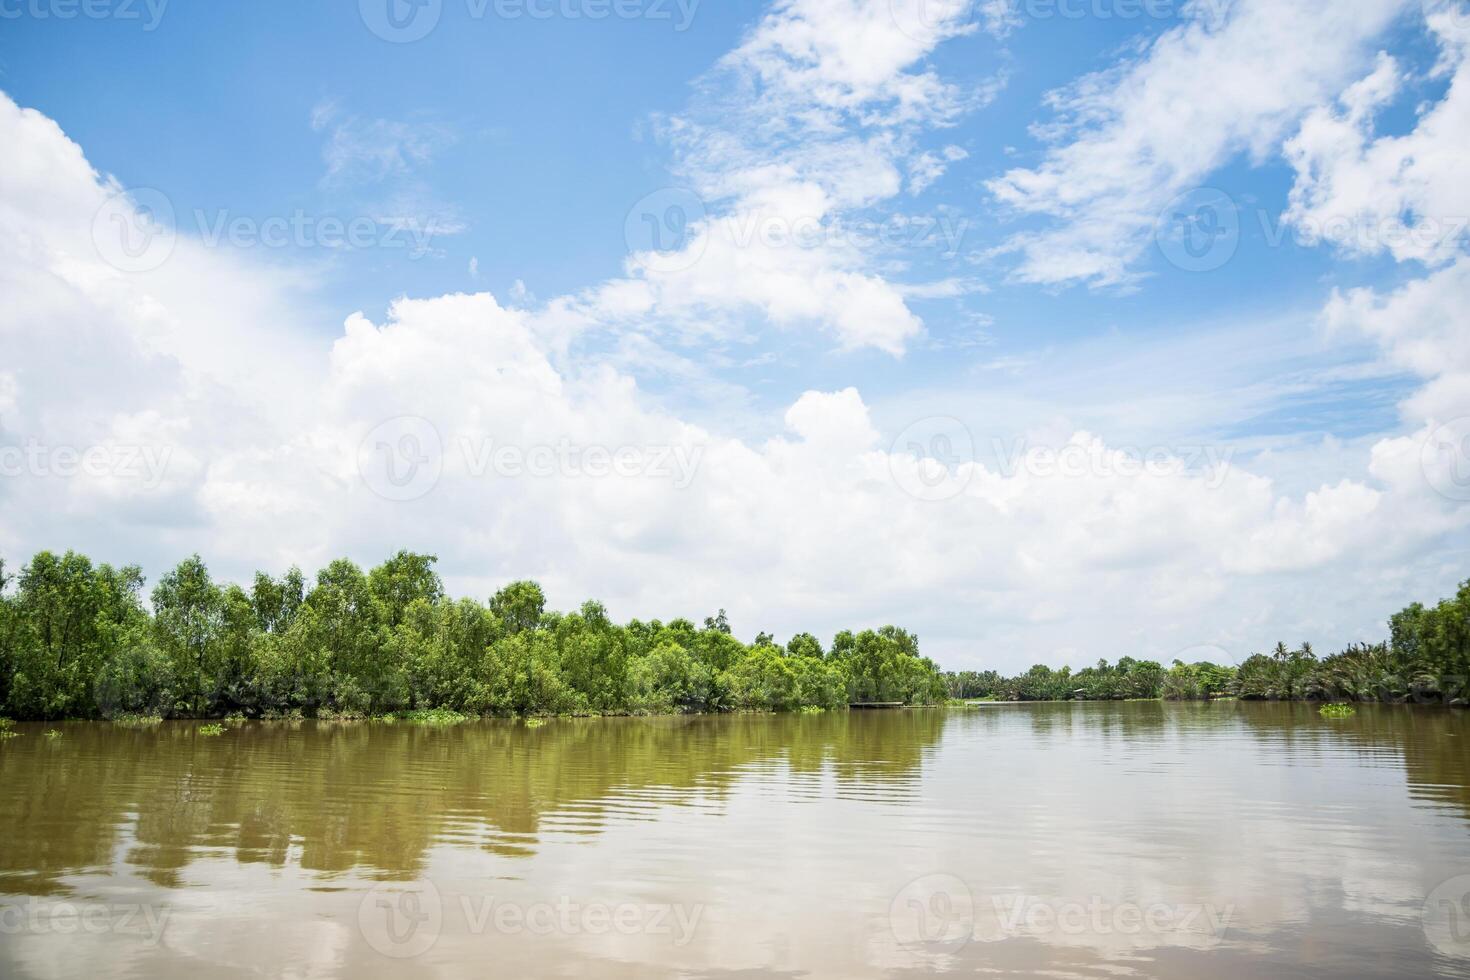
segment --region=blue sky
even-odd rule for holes
[[[755,629],[904,620],[953,664],[1063,662],[1211,643],[1242,652],[1316,629],[1327,643],[1371,637],[1395,605],[1453,587],[1470,516],[1422,465],[1397,465],[1464,418],[1463,192],[1442,162],[1459,154],[1466,11],[1449,0],[1355,0],[1275,10],[1259,1],[793,0],[771,3],[623,0],[624,15],[593,19],[599,0],[213,4],[96,2],[89,17],[60,0],[0,3],[0,88],[14,105],[19,158],[53,161],[17,172],[5,218],[21,248],[6,289],[36,297],[9,319],[11,363],[0,368],[0,443],[167,447],[169,480],[121,496],[68,482],[69,505],[0,526],[0,554],[69,546],[158,569],[198,549],[225,575],[345,552],[366,563],[402,545],[436,552],[452,585],[479,592],[510,576],[540,574],[565,605],[597,593],[623,615],[687,614],[726,604]],[[700,447],[700,484],[668,499],[573,478],[487,487],[452,458],[457,438]],[[120,191],[128,216],[161,199],[179,236],[165,262],[80,275],[64,243]],[[376,424],[425,417],[446,454],[445,478],[420,500],[380,501],[353,456]],[[1184,460],[1169,490],[1096,465],[1052,494],[1049,472],[1008,473],[1004,457],[1017,442],[1044,449],[1084,443]],[[46,325],[68,316],[139,358],[138,386],[106,400],[106,365],[62,360]],[[904,445],[945,461],[960,489],[935,502],[877,494],[872,469],[902,471]],[[31,467],[5,482],[11,516],[55,493],[55,474]],[[693,221],[659,253],[641,218],[677,222]],[[366,228],[360,247],[331,247],[332,221]],[[1227,460],[1231,476],[1198,497],[1207,459]],[[97,404],[47,402],[86,382]],[[1392,221],[1418,232],[1410,246],[1384,240]],[[263,232],[296,221],[282,247],[261,245]],[[859,541],[873,570],[844,568]],[[422,38],[393,40],[388,14]],[[964,445],[934,440],[953,419]],[[1209,537],[1197,555],[1166,542]],[[308,498],[332,519],[298,514]],[[69,381],[41,394],[48,371]]]

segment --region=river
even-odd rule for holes
[[[1309,704],[1014,704],[806,715],[478,722],[437,728],[399,723],[247,722],[214,736],[185,721],[132,728],[103,723],[27,724],[0,744],[0,977],[868,977],[947,973],[1001,977],[1470,977],[1470,712],[1403,706],[1361,706],[1354,718],[1324,719]]]

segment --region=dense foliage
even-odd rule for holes
[[[1161,663],[1128,657],[1075,671],[1038,665],[1010,679],[993,671],[940,674],[911,634],[894,627],[837,634],[828,651],[812,634],[798,633],[783,646],[763,632],[749,646],[734,637],[723,611],[698,626],[685,619],[614,624],[601,604],[587,601],[576,613],[547,612],[541,587],[532,582],[512,582],[485,603],[446,596],[432,556],[402,552],[367,573],[346,559],[332,562],[311,582],[296,568],[277,578],[259,572],[249,588],[216,582],[196,555],[163,576],[144,603],[144,579],[138,567],[113,568],[78,555],[41,552],[16,575],[0,559],[0,716],[28,719],[130,716],[370,716],[440,709],[467,714],[651,713],[834,708],[853,702],[931,703],[948,698],[1005,700],[1256,699],[1419,701],[1464,704],[1470,689],[1470,582],[1433,608],[1416,603],[1391,617],[1388,641],[1319,658],[1308,644],[1251,656],[1238,665]]]
[[[1470,582],[1465,582],[1454,596],[1431,608],[1416,603],[1391,617],[1388,642],[1356,646],[1320,659],[1307,643],[1293,650],[1279,643],[1270,654],[1254,654],[1238,665],[1175,662],[1168,670],[1155,662],[1124,658],[1111,666],[1105,661],[1076,672],[1039,665],[1019,676],[1007,679],[992,671],[945,674],[946,687],[951,698],[1015,700],[1104,700],[1159,697],[1178,700],[1204,700],[1227,697],[1257,700],[1347,700],[1465,704],[1470,689]]]
[[[311,583],[295,568],[278,578],[258,573],[249,588],[216,582],[197,555],[162,577],[145,605],[141,570],[97,565],[82,555],[41,552],[15,576],[0,562],[0,714],[22,719],[164,716],[372,716],[436,709],[472,714],[574,714],[837,708],[854,701],[933,703],[945,695],[936,665],[920,656],[916,637],[896,627],[837,634],[829,651],[805,632],[782,646],[763,633],[749,646],[734,637],[722,611],[699,627],[685,619],[614,624],[601,604],[587,601],[576,613],[547,612],[542,588],[532,582],[513,582],[485,603],[446,596],[432,556],[402,552],[367,573],[348,560],[333,561]]]

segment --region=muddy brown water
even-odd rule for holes
[[[555,720],[537,728],[501,720],[438,728],[386,723],[252,722],[209,737],[197,723],[17,725],[20,736],[0,741],[0,977],[874,977],[948,973],[994,977],[1470,977],[1470,711],[1366,705],[1351,719],[1325,720],[1308,704],[1140,704],[1012,705],[814,715]]]

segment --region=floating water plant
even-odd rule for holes
[[[157,715],[133,713],[123,713],[111,719],[113,724],[128,727],[139,727],[160,724],[163,720],[161,716]]]
[[[1319,712],[1323,717],[1330,718],[1344,718],[1353,716],[1356,712],[1355,707],[1349,704],[1337,703],[1325,704],[1319,708]]]
[[[204,736],[219,736],[224,734],[227,730],[224,725],[217,723],[212,723],[203,725],[199,728],[199,733]]]
[[[471,716],[448,709],[436,708],[411,711],[406,714],[405,719],[411,723],[440,726],[461,724],[472,720]]]

